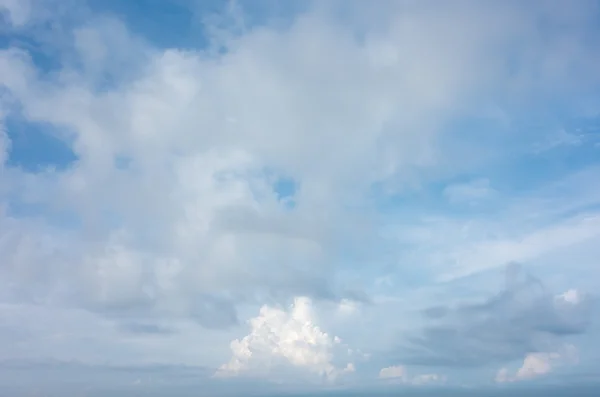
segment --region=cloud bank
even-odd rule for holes
[[[597,187],[600,65],[597,2],[512,1],[380,2],[374,6],[359,1],[293,2],[277,7],[269,2],[216,2],[213,8],[196,1],[129,2],[0,1],[0,314],[0,360],[77,362],[89,367],[113,364],[138,368],[150,365],[203,368],[202,382],[237,385],[235,378],[282,382],[300,376],[330,384],[394,378],[408,385],[451,381],[453,370],[468,373],[468,383],[488,378],[477,370],[504,368],[501,380],[531,378],[560,368],[564,345],[578,346],[582,368],[600,357],[593,323],[600,235],[600,191]],[[541,279],[510,269],[503,291],[489,298],[497,283],[497,271],[512,262],[522,262]],[[509,370],[509,364],[523,360],[521,369]]]

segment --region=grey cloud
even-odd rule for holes
[[[528,353],[556,348],[562,342],[562,338],[583,333],[589,328],[596,300],[586,296],[575,302],[569,302],[548,291],[540,280],[524,272],[517,266],[513,265],[508,268],[505,289],[496,295],[481,303],[467,303],[457,307],[437,306],[424,309],[423,314],[432,323],[421,330],[420,335],[409,337],[407,344],[398,350],[398,355],[405,364],[451,366],[474,366],[499,363],[521,358]]]
[[[137,334],[147,334],[164,335],[168,335],[173,333],[176,331],[172,328],[171,328],[156,324],[139,322],[129,322],[120,325],[120,329],[130,333]]]
[[[236,325],[239,323],[235,306],[231,301],[223,298],[207,295],[202,295],[193,301],[191,313],[193,318],[202,326],[213,329],[226,328]]]
[[[445,306],[432,306],[434,307],[425,308],[427,309],[423,310],[423,315],[432,319],[441,318],[447,315],[449,311],[449,308]]]
[[[111,318],[120,323],[119,327],[124,331],[139,334],[170,334],[177,331],[172,328],[154,323],[161,317],[161,312],[157,307],[157,298],[152,299],[148,298],[141,304],[137,301],[125,302],[115,305],[98,304],[89,306],[83,305],[82,307],[98,314]],[[209,294],[196,294],[185,298],[181,313],[170,313],[164,318],[169,318],[181,316],[188,316],[200,325],[208,329],[224,329],[240,324],[237,315],[236,302],[227,298]],[[144,320],[128,322],[131,319],[144,319]]]

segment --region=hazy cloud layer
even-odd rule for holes
[[[600,41],[596,1],[379,1],[206,2],[184,0],[107,2],[42,0],[0,2],[0,361],[78,363],[103,373],[106,363],[132,369],[155,365],[207,369],[199,379],[226,387],[257,376],[262,382],[324,381],[348,386],[379,382],[380,372],[404,385],[491,383],[500,367],[505,380],[551,372],[558,379],[567,366],[555,364],[568,344],[583,352],[572,370],[587,373],[600,358],[594,322],[600,250],[599,127]],[[522,263],[543,281],[513,270],[500,294],[489,296],[498,286],[497,272],[511,262]],[[68,379],[69,366],[55,378]]]

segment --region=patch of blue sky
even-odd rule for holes
[[[466,184],[480,180],[489,181],[489,191],[516,198],[529,194],[555,181],[559,181],[575,173],[600,165],[600,147],[597,143],[600,120],[596,117],[565,119],[559,123],[555,120],[544,119],[538,120],[535,130],[528,130],[527,138],[523,136],[524,127],[516,128],[510,135],[496,133],[505,128],[492,121],[481,119],[462,120],[451,127],[460,131],[461,135],[467,135],[475,142],[471,148],[452,148],[452,144],[444,145],[451,152],[458,150],[469,150],[469,158],[478,158],[477,151],[479,147],[493,148],[486,158],[481,157],[474,173],[472,166],[468,171],[463,171],[459,165],[445,173],[437,174],[431,178],[418,189],[408,194],[402,191],[393,195],[388,195],[383,184],[373,185],[372,198],[382,213],[411,214],[425,212],[430,215],[446,213],[457,215],[465,214],[474,215],[499,208],[500,203],[492,199],[494,194],[465,203],[470,205],[458,206],[448,200],[444,193],[445,189],[456,184]],[[523,146],[523,140],[529,143]]]
[[[206,38],[195,21],[193,1],[173,0],[168,1],[154,0],[91,0],[87,2],[93,14],[113,15],[123,21],[130,31],[144,38],[158,48],[204,48],[207,44]],[[219,1],[206,1],[205,4],[215,4]],[[213,12],[219,10],[215,8]]]
[[[64,137],[60,137],[55,126],[43,123],[33,123],[17,115],[11,115],[5,119],[5,127],[7,135],[10,141],[9,153],[7,163],[8,167],[17,167],[27,172],[41,172],[50,169],[59,171],[67,169],[77,161],[78,157]]]
[[[416,258],[412,255],[413,245],[403,242],[396,238],[392,229],[388,235],[381,231],[367,230],[366,238],[362,240],[347,240],[337,246],[335,261],[339,266],[336,272],[336,280],[338,284],[350,287],[357,285],[368,286],[360,291],[369,293],[371,296],[384,295],[396,296],[408,290],[417,289],[430,283],[435,276],[430,269],[420,263],[416,262]],[[398,225],[402,225],[402,221],[398,220]],[[373,232],[370,236],[369,232]]]
[[[298,183],[292,178],[288,177],[278,177],[273,184],[273,189],[277,197],[278,201],[284,205],[287,209],[291,209],[295,208],[296,204],[295,197],[299,187]]]
[[[16,218],[43,219],[48,225],[64,230],[79,230],[82,225],[80,218],[73,212],[65,209],[62,210],[49,208],[47,205],[36,203],[29,203],[18,199],[16,200],[9,200],[6,207],[6,214],[11,217]]]
[[[491,186],[489,195],[456,201],[452,201],[445,193],[446,189],[456,184],[463,184],[467,185],[485,178],[485,174],[461,174],[452,178],[448,178],[432,181],[415,191],[401,193],[393,195],[386,195],[385,191],[379,186],[374,186],[372,190],[375,204],[384,222],[389,224],[392,219],[399,224],[425,218],[429,219],[439,217],[471,217],[488,213],[501,208],[500,203],[494,199],[495,192],[491,191]]]
[[[527,156],[518,157],[502,166],[495,169],[490,169],[488,173],[497,183],[501,183],[507,187],[513,195],[526,194],[553,181],[558,181],[585,168],[600,164],[600,151],[595,147],[585,145],[578,147],[560,147],[540,153],[533,153]]]
[[[215,12],[221,12],[224,10],[229,10],[234,18],[231,22],[242,22],[242,28],[248,30],[267,25],[271,28],[280,29],[286,29],[294,22],[296,17],[305,12],[310,8],[312,1],[308,0],[290,0],[286,1],[268,0],[251,0],[241,1],[219,0],[210,0],[206,1],[195,1],[194,8],[197,16],[201,22],[204,17],[214,15]],[[243,20],[239,21],[235,21],[235,15],[243,15]]]
[[[252,173],[252,177],[254,177],[265,182],[268,187],[268,191],[258,190],[252,191],[256,199],[261,200],[265,199],[265,194],[271,197],[273,197],[288,210],[294,209],[296,206],[296,196],[300,188],[300,184],[299,181],[280,170],[275,169],[271,167],[264,167],[253,172]],[[230,173],[228,173],[222,176],[230,175]],[[237,175],[238,177],[243,175]]]
[[[0,34],[0,49],[17,48],[27,52],[28,55],[32,60],[40,72],[45,73],[50,73],[59,70],[62,66],[62,62],[55,49],[47,46],[40,40],[28,32],[26,34],[22,34],[19,32],[13,32],[9,34]]]
[[[210,33],[207,29],[208,25],[213,24],[230,28],[238,23],[241,30],[247,30],[267,24],[284,28],[291,25],[294,16],[308,8],[309,2],[305,1],[293,0],[283,2],[271,0],[252,0],[233,2],[229,0],[204,0],[200,1],[190,0],[90,0],[88,4],[94,13],[112,14],[123,20],[131,31],[140,36],[159,48],[174,48],[200,50],[207,49],[210,43]],[[236,9],[239,14],[244,16],[243,21],[236,19]],[[228,19],[222,17],[230,11]],[[214,18],[219,15],[219,22]]]

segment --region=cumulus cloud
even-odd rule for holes
[[[379,373],[379,378],[385,379],[392,378],[404,378],[406,375],[406,370],[404,366],[392,366],[390,367],[386,367],[381,369]]]
[[[382,368],[379,373],[379,379],[385,379],[407,384],[418,385],[436,384],[445,383],[447,379],[446,376],[431,373],[427,374],[420,374],[412,376],[409,375],[407,369],[401,365],[393,366]]]
[[[477,304],[464,304],[457,307],[435,306],[424,311],[425,316],[435,323],[424,328],[420,335],[409,338],[410,344],[401,350],[406,363],[416,364],[467,367],[514,360],[532,352],[551,351],[562,344],[562,337],[584,333],[589,326],[593,316],[594,300],[582,293],[573,291],[558,295],[553,294],[537,279],[526,273],[517,265],[510,265],[507,270],[505,290],[484,302]],[[581,296],[582,300],[576,300],[573,296]]]
[[[503,368],[499,370],[495,378],[496,382],[501,383],[528,380],[549,374],[552,371],[557,367],[562,365],[575,363],[577,360],[577,349],[571,345],[567,345],[558,352],[542,352],[530,353],[526,355],[521,366],[512,376],[507,369]]]
[[[258,316],[248,320],[251,330],[249,334],[241,339],[237,339],[231,342],[232,359],[222,366],[216,374],[217,377],[233,376],[245,373],[263,374],[268,373],[272,365],[283,362],[297,368],[303,369],[327,380],[335,380],[339,375],[355,371],[354,363],[349,362],[343,367],[336,367],[334,363],[340,359],[333,354],[342,352],[343,358],[347,358],[351,352],[342,343],[339,337],[330,335],[323,331],[315,323],[311,300],[305,297],[297,297],[288,310],[265,305],[261,308]]]

